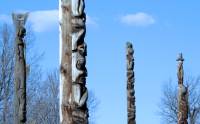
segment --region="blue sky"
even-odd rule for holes
[[[176,86],[176,68],[177,64],[176,59],[178,53],[182,51],[185,59],[184,66],[186,75],[199,75],[199,66],[200,60],[199,56],[200,36],[199,32],[200,26],[199,6],[200,2],[196,0],[191,1],[171,0],[164,1],[152,0],[142,0],[138,1],[132,0],[86,0],[87,26],[87,32],[85,40],[88,46],[87,65],[88,71],[87,85],[89,89],[93,91],[101,102],[96,117],[96,124],[123,124],[127,123],[126,110],[126,69],[125,46],[126,41],[131,41],[135,49],[135,75],[136,80],[135,84],[136,96],[137,118],[137,124],[161,124],[161,121],[157,113],[163,86],[170,77]],[[44,1],[28,0],[0,0],[0,22],[9,21],[11,12],[16,11],[29,11],[31,14],[28,21],[32,26],[36,36],[35,47],[35,51],[44,51],[45,55],[41,61],[41,65],[44,72],[59,67],[59,43],[58,20],[58,1],[54,0]]]

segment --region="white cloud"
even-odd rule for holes
[[[35,11],[29,12],[28,22],[30,22],[31,26],[33,29],[33,31],[38,32],[43,32],[49,30],[50,30],[55,27],[59,25],[58,14],[58,10],[38,10],[40,11]],[[11,14],[9,15],[4,14],[0,14],[0,22],[12,24],[12,19]],[[21,13],[28,12],[23,10],[24,11],[17,11],[17,13]]]
[[[124,16],[121,17],[121,22],[128,25],[135,26],[147,26],[155,23],[155,19],[153,18],[154,17],[146,13],[140,12],[133,14],[128,14]]]
[[[59,11],[57,10],[46,10],[44,11],[38,11],[32,12],[31,11],[30,16],[28,20],[29,21],[32,23],[32,28],[33,26],[34,31],[39,32],[44,32],[44,31],[52,29],[54,27],[59,26]],[[87,25],[90,26],[96,26],[98,25],[96,21],[96,20],[97,19],[87,15],[86,22]]]
[[[28,20],[28,22],[29,20],[32,26],[34,31],[37,32],[43,32],[51,29],[59,25],[58,10],[43,10],[41,11],[35,11],[31,12],[29,17]]]
[[[33,29],[33,31],[37,32],[41,33],[39,32],[44,32],[50,30],[51,30],[58,27],[59,25],[59,11],[57,10],[37,10],[39,11],[35,11],[29,12],[29,16],[27,22],[31,24],[31,26]],[[98,25],[96,20],[98,19],[87,15],[87,17],[86,22],[87,26],[97,27]],[[0,22],[6,22],[12,24],[12,20],[11,15],[1,14],[0,15]],[[19,11],[22,12],[27,12],[25,11]]]

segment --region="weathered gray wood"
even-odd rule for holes
[[[84,1],[85,0],[61,0],[60,2],[61,32],[61,44],[60,58],[61,64],[60,70],[61,72],[61,82],[60,87],[61,101],[61,107],[60,120],[62,124],[88,124],[88,113],[87,104],[88,92],[86,86],[85,88],[87,72],[85,65],[86,63],[86,56],[87,54],[86,45],[84,41],[85,34],[86,30],[85,21],[86,21],[86,17],[84,11],[85,6]]]
[[[129,42],[127,42],[126,50],[127,64],[127,107],[128,117],[128,121],[127,119],[128,124],[136,124],[136,114],[135,97],[135,92],[134,85],[135,81],[134,72],[134,58],[133,56],[134,52],[132,44]]]
[[[184,76],[183,63],[184,59],[182,55],[182,53],[180,53],[177,59],[178,63],[178,72],[177,70],[178,84],[179,87],[178,92],[178,124],[188,124],[187,120],[188,118],[188,88],[184,86],[183,80],[184,82]]]
[[[84,39],[86,31],[85,20],[86,22],[86,16],[84,12],[85,4],[84,5],[84,0],[72,0],[72,52],[72,84],[72,90],[73,94],[72,99],[73,99],[73,103],[75,106],[75,107],[72,114],[73,116],[73,118],[74,124],[88,124],[88,111],[87,104],[88,92],[86,86],[86,81],[87,71],[85,66],[86,62],[87,49]]]
[[[61,59],[61,63],[60,67],[61,77],[60,81],[61,89],[60,88],[61,95],[60,93],[61,99],[61,109],[60,122],[63,124],[73,124],[72,119],[72,102],[71,98],[72,94],[72,72],[71,68],[72,62],[72,44],[71,39],[72,41],[71,34],[71,0],[61,0],[60,9],[61,7],[61,24],[60,22],[61,30],[61,39],[60,43],[61,45],[60,47],[61,51],[60,55]]]
[[[24,47],[25,49],[24,37],[26,34],[25,23],[27,19],[28,15],[28,13],[24,13],[26,14],[12,14],[13,20],[15,27],[16,31],[15,42],[15,70],[14,75],[15,89],[14,94],[15,92],[14,109],[14,123],[17,124],[25,124],[26,120],[26,65]]]

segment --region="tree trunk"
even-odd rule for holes
[[[178,64],[178,73],[177,71],[178,83],[179,88],[178,91],[178,124],[188,124],[187,120],[188,118],[188,88],[184,86],[183,81],[184,77],[183,62],[184,60],[182,55],[180,52],[178,59],[177,58]]]
[[[87,104],[88,92],[85,86],[86,82],[87,71],[85,66],[86,62],[86,45],[84,40],[86,29],[85,25],[86,17],[84,10],[85,7],[84,0],[60,0],[60,17],[61,21],[60,28],[61,32],[60,41],[60,60],[61,64],[60,69],[61,74],[60,76],[61,80],[60,93],[61,98],[60,105],[60,122],[63,124],[88,124],[88,113]]]
[[[134,58],[133,56],[134,52],[132,44],[128,42],[127,45],[127,49],[126,47],[127,51],[126,53],[127,61],[127,103],[128,119],[128,124],[136,124],[136,113],[135,98],[135,94],[134,85],[135,81],[134,74]]]
[[[14,107],[14,123],[17,124],[25,124],[26,122],[26,67],[24,47],[25,47],[24,39],[25,33],[26,35],[26,30],[24,26],[27,18],[28,16],[27,12],[26,14],[14,14],[12,15],[16,30],[15,47],[15,70],[14,75],[15,89],[14,94],[15,92]]]

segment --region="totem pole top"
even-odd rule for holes
[[[180,61],[183,62],[184,60],[182,53],[179,53],[178,57],[176,61]]]
[[[128,42],[126,43],[127,47],[132,48],[133,47],[131,42]]]
[[[27,12],[25,13],[12,13],[12,17],[14,25],[15,25],[16,29],[21,26],[23,27],[25,24],[27,20],[29,13]]]

